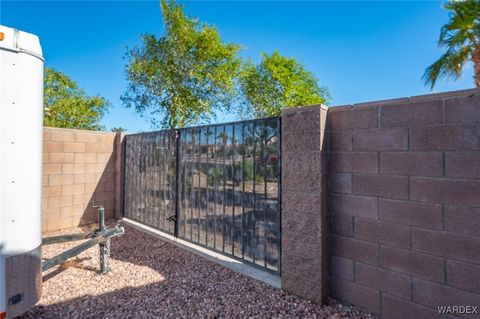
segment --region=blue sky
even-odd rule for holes
[[[406,1],[402,2],[386,1],[308,1],[304,2],[270,1],[183,1],[187,15],[197,17],[202,21],[216,26],[224,41],[243,44],[242,55],[257,61],[261,52],[270,53],[277,49],[281,54],[296,58],[318,77],[320,84],[329,88],[333,98],[330,105],[338,105],[430,93],[420,80],[424,68],[436,60],[442,52],[436,45],[441,25],[448,21],[448,12],[442,9],[440,1]],[[41,40],[47,66],[53,67],[67,74],[90,94],[100,94],[112,102],[113,106],[101,122],[108,128],[122,126],[133,132],[150,129],[149,122],[130,109],[124,109],[119,98],[126,88],[123,56],[126,48],[139,44],[139,35],[143,33],[153,33],[159,36],[163,31],[160,9],[158,1],[39,1],[2,1],[0,20],[2,24],[37,34]],[[470,66],[458,82],[440,81],[433,92],[437,92],[469,88],[473,87],[473,72]],[[230,114],[219,114],[217,121],[226,121],[234,119]]]

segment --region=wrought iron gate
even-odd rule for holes
[[[126,135],[125,182],[125,209],[124,213],[126,217],[200,245],[245,261],[274,272],[280,272],[281,164],[280,117],[181,129],[130,135]]]
[[[171,234],[175,233],[175,225],[169,218],[175,215],[176,203],[176,194],[175,190],[176,184],[176,130],[165,131],[127,135],[125,139],[125,160],[124,203],[124,216],[133,220]]]

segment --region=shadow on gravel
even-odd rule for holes
[[[71,267],[73,267],[81,269],[88,271],[93,271],[95,272],[99,270],[92,268],[94,267],[85,266],[81,264],[82,262],[87,260],[91,260],[91,257],[87,257],[83,258],[76,258],[71,260],[67,260],[64,264],[58,266],[58,268],[53,271],[42,277],[42,282],[45,282],[53,278],[66,270]]]
[[[323,306],[316,305],[222,267],[194,254],[130,227],[126,227],[126,235],[112,241],[112,273],[108,282],[114,283],[116,278],[128,279],[129,277],[142,279],[143,274],[131,270],[133,264],[154,270],[163,276],[166,280],[135,287],[114,288],[114,286],[102,287],[101,292],[91,288],[86,295],[69,299],[69,294],[76,287],[64,287],[60,282],[60,286],[64,291],[52,304],[36,306],[19,318],[83,318],[240,318],[373,318],[350,307],[347,311],[339,305]],[[71,268],[66,268],[61,276],[51,275],[43,280],[54,281],[67,274]],[[83,267],[82,260],[72,264],[72,268]],[[116,269],[117,261],[122,262],[122,266]],[[83,281],[82,285],[94,285]],[[44,294],[53,293],[44,290]]]

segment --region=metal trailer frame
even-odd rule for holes
[[[71,234],[44,238],[42,241],[42,245],[46,245],[81,240],[90,238],[89,240],[62,253],[52,258],[42,262],[42,272],[45,272],[53,267],[61,264],[71,258],[76,256],[86,250],[97,245],[99,246],[100,255],[99,256],[100,274],[107,274],[110,270],[109,264],[110,250],[110,239],[124,234],[124,228],[118,224],[112,228],[105,228],[105,214],[104,207],[98,205],[98,215],[99,225],[98,229],[90,233]]]

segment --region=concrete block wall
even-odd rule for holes
[[[329,282],[329,294],[345,303],[353,304],[384,318],[440,318],[437,306],[480,306],[480,90],[468,90],[447,93],[329,108],[327,113],[324,145],[326,145],[328,182],[325,191],[329,198],[324,204],[323,195],[317,193],[317,207],[308,209],[324,213],[328,211],[328,245],[325,249],[321,240],[317,241],[318,255],[329,256],[329,273],[322,267],[317,267],[315,272],[308,267],[302,276],[316,278],[318,271],[328,278],[318,279]],[[303,206],[289,198],[288,189],[283,191],[283,215],[297,211],[297,216],[302,216]],[[284,163],[303,160],[303,150],[294,158],[284,154]],[[290,291],[314,300],[311,291],[304,294],[302,290],[291,286]],[[283,230],[283,242],[296,241],[295,237]],[[284,137],[282,152],[286,152],[298,146],[289,146]],[[284,230],[295,216],[290,216],[281,223]],[[290,280],[288,273],[282,272],[282,282]],[[289,258],[289,253],[282,246],[282,258]],[[323,132],[323,124],[319,120],[316,131]],[[324,185],[323,180],[318,179],[317,186]],[[326,232],[327,226],[321,225],[322,233]],[[283,185],[296,182],[287,182],[283,175]],[[323,296],[323,290],[316,290],[318,295]]]
[[[286,290],[319,303],[323,302],[327,296],[328,289],[327,264],[328,256],[325,249],[327,240],[326,220],[327,214],[326,207],[321,204],[326,204],[326,147],[324,143],[325,126],[323,120],[326,114],[326,109],[321,107],[311,107],[300,109],[289,109],[284,111],[282,115],[282,265],[282,288]]]
[[[118,138],[115,133],[96,132],[80,130],[49,128],[44,128],[44,145],[43,150],[44,154],[43,173],[43,211],[42,232],[48,233],[64,229],[72,229],[97,222],[97,209],[92,207],[93,202],[104,205],[107,219],[113,217],[116,204],[116,193],[120,187],[120,177],[115,177],[117,156],[116,151],[119,147],[120,134]]]

